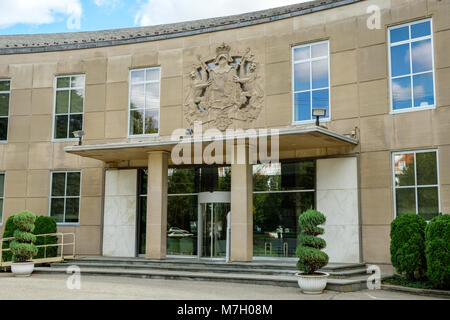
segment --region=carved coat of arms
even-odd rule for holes
[[[258,118],[263,102],[264,95],[258,74],[258,65],[249,48],[242,54],[230,54],[231,49],[226,43],[216,48],[216,56],[204,59],[197,57],[199,62],[195,64],[189,75],[190,83],[187,96],[184,105],[185,117],[190,126],[195,121],[201,121],[204,126],[211,128],[216,128],[222,131],[232,126],[236,128],[243,128],[250,127],[252,122]]]

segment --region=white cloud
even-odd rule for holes
[[[122,1],[119,0],[94,0],[95,5],[96,5],[99,7],[104,7],[108,8],[113,9]]]
[[[6,0],[0,0],[0,6],[1,10],[0,19],[0,28],[5,28],[17,24],[31,24],[36,25],[53,23],[59,19],[61,15],[67,18],[67,27],[70,29],[79,29],[82,12],[82,6],[80,0]]]
[[[162,24],[200,19],[223,16],[255,11],[297,3],[311,1],[309,0],[219,0],[194,0],[144,0],[135,16],[135,24],[142,26]]]
[[[421,71],[426,71],[431,70],[432,66],[432,62],[431,57],[432,53],[431,42],[430,40],[426,40],[424,41],[416,42],[414,46],[413,47],[412,53],[413,65]]]
[[[411,100],[411,87],[409,86],[403,87],[399,82],[393,81],[392,85],[392,89],[394,100],[398,102],[403,102]]]
[[[101,7],[104,6],[109,5],[110,1],[106,0],[94,0],[94,2],[97,6]]]

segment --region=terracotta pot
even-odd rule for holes
[[[296,274],[298,280],[298,284],[303,293],[308,294],[321,294],[325,288],[327,283],[327,279],[329,276],[329,274],[324,272],[320,273],[315,273],[311,275],[307,275],[302,272]]]

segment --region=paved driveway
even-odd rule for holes
[[[349,293],[340,293],[328,291],[319,296],[313,296],[302,294],[298,288],[289,288],[258,285],[180,280],[166,280],[95,276],[81,276],[81,289],[67,289],[67,282],[69,275],[58,275],[34,274],[28,278],[17,278],[8,273],[0,273],[0,300],[9,299],[135,299],[168,299],[172,300],[185,299],[206,300],[210,299],[225,300],[238,300],[242,299],[255,300],[275,299],[286,300],[328,299],[343,300],[368,300],[375,299],[380,300],[433,299],[433,298],[381,290],[367,290]]]

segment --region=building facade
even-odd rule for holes
[[[389,265],[390,222],[400,213],[418,213],[428,220],[440,212],[450,213],[450,2],[445,0],[330,0],[318,1],[235,16],[159,26],[83,33],[18,36],[0,36],[0,232],[8,217],[27,208],[38,215],[54,216],[60,231],[76,233],[77,254],[158,258],[181,256],[249,261],[260,258],[287,259],[295,257],[299,214],[312,206],[326,214],[325,237],[331,262],[365,262]],[[279,161],[266,164],[260,152],[257,164],[250,161],[253,150],[264,150],[264,139],[239,139],[238,129],[252,129],[278,148]],[[225,145],[233,160],[241,153],[243,161],[216,163],[204,155],[217,159]],[[188,145],[191,155],[183,150],[184,162],[174,160],[174,149]],[[327,110],[316,127],[313,109]],[[81,146],[72,132],[84,130]],[[235,129],[231,140],[220,134]],[[211,141],[224,143],[211,152]],[[204,131],[197,131],[200,121]]]

